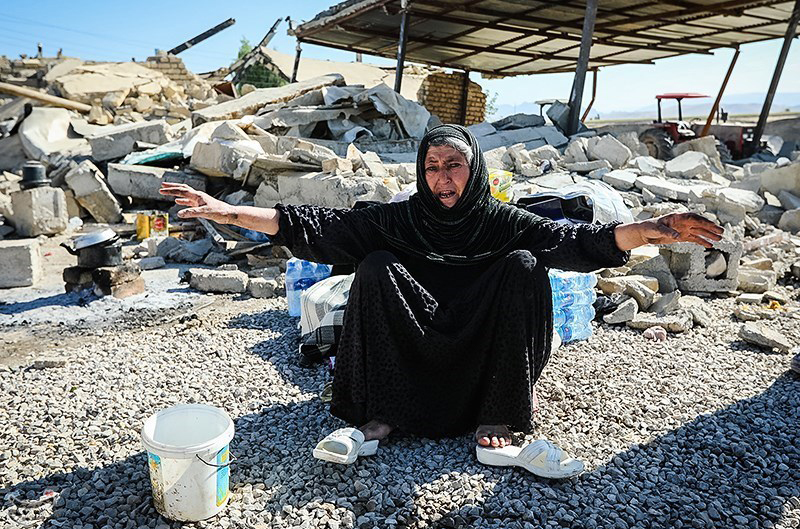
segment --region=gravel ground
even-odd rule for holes
[[[182,527],[158,516],[152,506],[146,461],[138,436],[143,420],[155,411],[180,402],[203,402],[225,408],[235,420],[233,501],[218,518],[185,526],[202,528],[491,527],[503,528],[564,527],[607,528],[649,527],[798,528],[800,517],[800,377],[788,371],[790,355],[763,351],[738,341],[733,299],[708,302],[716,323],[712,329],[695,329],[661,344],[645,340],[639,332],[600,324],[591,340],[563,347],[555,354],[539,385],[539,430],[528,438],[547,437],[587,463],[587,471],[570,482],[545,481],[519,470],[486,467],[477,463],[469,436],[439,441],[397,436],[382,445],[377,455],[346,467],[322,464],[310,456],[317,439],[343,424],[329,415],[317,396],[327,378],[324,367],[298,368],[295,320],[287,317],[285,300],[227,299],[171,324],[138,328],[108,325],[96,329],[80,344],[45,352],[68,359],[66,366],[42,369],[0,367],[0,518],[0,527],[139,528]],[[765,323],[800,343],[800,320],[789,315]]]

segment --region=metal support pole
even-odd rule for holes
[[[657,99],[658,115],[658,122],[661,123],[662,121],[662,114],[661,99]]]
[[[710,111],[706,122],[700,136],[706,136],[708,133],[714,116],[717,112],[726,87],[740,53],[738,46],[737,46],[725,77],[718,93],[718,95]]]
[[[590,101],[588,105],[581,118],[581,121],[586,121],[588,115],[592,107],[596,97],[597,81],[598,70],[599,69],[595,68],[591,71],[593,72],[592,91],[592,96]]]
[[[409,18],[408,9],[408,4],[409,0],[401,0],[401,21],[397,55],[396,73],[394,89],[397,93],[401,93],[401,88],[407,42]]]
[[[586,72],[588,67],[592,42],[592,38],[597,10],[598,0],[586,0],[586,6],[582,32],[581,43],[575,76],[573,82],[569,104],[568,136],[574,134],[578,131],[579,125],[579,117],[585,81]]]
[[[466,126],[467,112],[468,95],[469,85],[469,70],[465,70],[463,73],[462,85],[461,87],[460,110],[459,114],[460,118],[460,124]]]
[[[681,121],[682,121],[682,98],[678,98],[677,100],[678,106],[678,120]]]
[[[298,72],[301,53],[302,50],[300,41],[298,38],[296,45],[296,54],[294,63],[293,70],[290,82],[293,83],[297,81],[297,76]]]
[[[229,17],[229,19],[175,47],[166,52],[169,54],[176,55],[223,30],[235,24],[235,19]]]
[[[792,39],[795,37],[796,31],[800,17],[800,0],[796,0],[792,14],[789,19],[783,43],[769,88],[760,114],[758,122],[754,130],[752,142],[750,146],[750,153],[754,152],[758,147],[766,125],[767,120],[789,51]]]

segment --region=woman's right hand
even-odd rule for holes
[[[174,196],[176,204],[183,205],[189,207],[178,212],[179,218],[205,218],[223,224],[233,224],[237,218],[236,207],[212,197],[204,192],[196,190],[185,184],[163,182],[158,192],[163,195]]]

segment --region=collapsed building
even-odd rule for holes
[[[318,61],[289,74],[287,56],[266,51],[273,66],[295,81],[274,88],[249,88],[234,93],[188,71],[178,57],[162,52],[141,63],[95,63],[72,58],[0,60],[4,92],[12,94],[0,105],[0,237],[0,268],[16,271],[3,278],[0,287],[34,285],[41,272],[38,237],[62,234],[83,226],[84,233],[107,226],[129,238],[137,214],[155,210],[169,213],[173,237],[153,236],[133,246],[104,274],[80,265],[63,273],[68,288],[95,285],[100,291],[128,295],[141,290],[140,270],[172,261],[220,267],[218,282],[213,273],[198,274],[193,286],[208,291],[246,291],[261,297],[280,293],[280,269],[287,255],[260,235],[203,222],[177,220],[177,207],[157,192],[162,182],[183,182],[230,203],[270,207],[276,202],[348,208],[360,201],[391,201],[412,193],[416,178],[415,158],[420,137],[440,122],[467,123],[483,150],[490,170],[511,173],[513,200],[578,184],[614,189],[636,220],[685,210],[700,213],[726,226],[730,236],[709,251],[693,244],[663,248],[657,256],[635,258],[627,267],[601,272],[600,290],[616,297],[619,306],[606,321],[644,328],[660,324],[675,332],[704,321],[695,296],[735,291],[766,296],[786,273],[800,277],[798,247],[800,227],[800,151],[790,138],[778,156],[733,165],[720,158],[711,135],[678,144],[668,161],[653,158],[634,132],[591,130],[576,120],[575,99],[566,104],[553,102],[545,116],[520,114],[491,122],[483,121],[484,95],[468,75],[399,64],[394,74],[365,64]],[[553,69],[566,68],[555,55],[547,60]],[[110,247],[118,243],[112,233],[102,242]],[[341,9],[375,2],[345,2]],[[616,63],[608,58],[598,60],[598,66]],[[293,30],[300,40],[307,27]]]

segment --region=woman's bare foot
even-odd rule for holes
[[[480,425],[477,429],[475,436],[477,443],[482,446],[489,447],[502,447],[512,444],[511,434],[506,425]]]
[[[358,429],[365,435],[365,441],[376,440],[382,440],[386,438],[393,429],[393,427],[380,421],[372,420]]]

